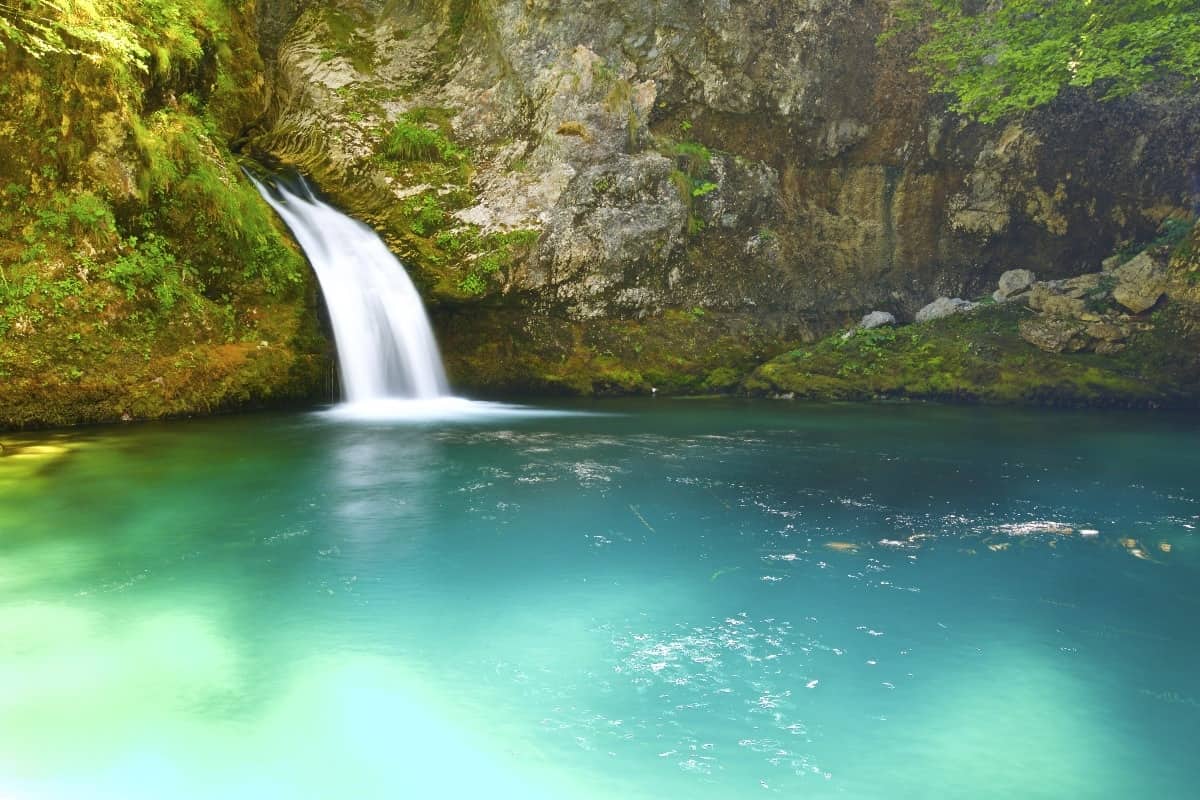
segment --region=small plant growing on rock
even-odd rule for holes
[[[429,127],[420,119],[421,115],[410,112],[396,121],[384,140],[383,152],[386,157],[395,161],[426,162],[440,162],[450,164],[458,164],[466,159],[466,153],[452,142],[439,130],[433,127]]]
[[[1112,309],[1112,291],[1116,288],[1117,282],[1115,276],[1106,274],[1101,277],[1096,287],[1084,295],[1084,308],[1092,313],[1101,314],[1106,313]]]

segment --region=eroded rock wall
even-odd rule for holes
[[[312,174],[333,199],[376,226],[408,261],[442,328],[449,363],[460,383],[485,387],[641,390],[663,380],[682,391],[711,388],[722,365],[739,371],[751,360],[825,333],[876,307],[907,318],[933,297],[985,295],[1004,270],[1024,266],[1049,279],[1091,271],[1121,243],[1149,240],[1164,218],[1189,212],[1197,199],[1195,143],[1200,132],[1200,100],[1146,95],[1105,104],[1070,94],[1046,110],[997,126],[975,125],[949,114],[909,70],[912,41],[875,44],[893,5],[886,0],[661,0],[643,3],[534,0],[325,1],[308,3],[277,47],[264,43],[275,62],[275,95],[261,149]],[[466,153],[462,163],[434,169],[389,158],[386,143],[394,124],[405,119],[438,131]],[[634,329],[652,342],[633,353],[612,344],[628,340]],[[524,234],[520,248],[495,243],[512,231]],[[497,348],[496,337],[512,335],[518,344]]]

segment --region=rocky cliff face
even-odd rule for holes
[[[803,347],[876,309],[905,321],[935,296],[986,297],[1003,271],[1027,267],[1044,283],[1095,272],[1114,250],[1129,256],[1191,223],[1199,194],[1194,143],[1200,139],[1200,99],[1146,95],[1103,105],[1079,94],[1009,124],[983,127],[952,117],[909,70],[913,40],[875,44],[888,23],[892,0],[580,0],[270,0],[196,7],[179,0],[95,0],[63,19],[82,46],[42,52],[12,39],[12,21],[0,11],[0,228],[0,427],[150,417],[312,398],[325,392],[329,353],[317,327],[315,284],[269,211],[239,173],[239,152],[310,173],[335,202],[376,227],[407,262],[430,305],[454,383],[471,391],[660,392],[758,391],[856,397],[882,393],[1039,400],[1074,353],[1045,353],[1036,342],[1082,342],[1089,364],[1112,378],[1066,399],[1099,402],[1112,390],[1133,402],[1144,371],[1192,370],[1155,394],[1180,402],[1196,396],[1195,358],[1175,358],[1195,341],[1200,242],[1156,258],[1170,266],[1165,298],[1112,324],[1129,343],[1120,358],[1071,332],[1089,319],[1026,320],[1016,308],[969,328],[980,353],[1004,339],[1006,390],[988,395],[973,384],[999,379],[972,361],[948,378],[923,359],[963,333],[961,319],[907,338],[895,381],[853,386],[844,351],[824,339],[816,390]],[[855,341],[874,360],[888,333]]]
[[[938,295],[983,296],[1007,268],[1029,268],[1047,280],[1093,271],[1118,246],[1151,239],[1165,219],[1188,216],[1198,197],[1193,144],[1200,133],[1200,100],[1146,96],[1104,105],[1076,95],[1018,121],[989,128],[949,116],[907,67],[912,41],[876,46],[893,4],[884,0],[580,2],[541,0],[443,0],[439,2],[326,0],[305,5],[274,51],[275,95],[258,148],[311,173],[335,200],[381,229],[411,266],[434,307],[452,371],[461,385],[579,390],[719,389],[757,360],[822,335],[874,308],[905,318]],[[404,149],[417,127],[455,149],[453,157]]]

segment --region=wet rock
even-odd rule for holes
[[[1148,253],[1144,252],[1112,271],[1112,275],[1116,278],[1117,284],[1112,293],[1114,299],[1131,312],[1137,314],[1148,310],[1159,302],[1166,290],[1167,276],[1166,269]]]
[[[1057,316],[1044,315],[1031,319],[1023,320],[1019,326],[1020,335],[1024,340],[1045,351],[1055,353],[1078,352],[1086,348],[1090,341],[1083,324],[1068,318]]]
[[[914,318],[917,323],[928,322],[955,314],[967,312],[975,308],[978,304],[959,298],[940,297],[919,310]]]
[[[999,279],[997,291],[994,296],[998,301],[1002,302],[1030,289],[1035,281],[1035,274],[1027,269],[1013,269],[1003,273]]]
[[[858,326],[861,329],[869,330],[885,326],[893,326],[897,323],[894,315],[888,312],[878,311],[872,311],[863,317]]]

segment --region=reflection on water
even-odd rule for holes
[[[1200,609],[1200,491],[1189,462],[1198,438],[1190,419],[925,408],[659,404],[600,406],[617,414],[404,423],[311,416],[244,418],[5,439],[0,485],[0,796],[21,798],[380,797],[726,798],[765,794],[835,797],[966,797],[1187,796],[1191,745],[1200,729],[1194,621]]]

